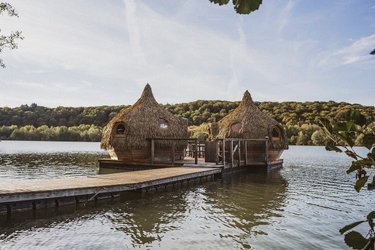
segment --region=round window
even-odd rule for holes
[[[169,128],[168,127],[168,123],[165,119],[161,118],[159,120],[159,127],[163,129]]]
[[[125,132],[125,126],[122,124],[118,124],[116,128],[116,134],[124,134]]]
[[[231,130],[234,132],[238,132],[236,133],[240,132],[241,128],[242,128],[242,124],[240,123],[234,123],[233,125],[232,123]]]

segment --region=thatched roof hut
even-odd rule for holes
[[[230,113],[217,123],[211,125],[211,133],[214,138],[233,138],[256,139],[265,139],[265,137],[269,137],[270,147],[276,149],[284,149],[288,148],[288,143],[286,133],[280,124],[275,120],[260,110],[253,101],[250,93],[246,91],[240,104],[235,110]]]
[[[127,154],[132,154],[136,150],[140,150],[145,149],[143,155],[146,156],[150,146],[149,138],[188,138],[187,121],[176,117],[162,106],[158,104],[153,95],[151,87],[148,83],[145,87],[141,96],[137,102],[131,106],[120,111],[106,126],[103,130],[101,145],[101,149],[115,150],[117,155],[120,152],[127,152]],[[155,147],[165,147],[171,144],[171,141],[160,141],[155,143]]]

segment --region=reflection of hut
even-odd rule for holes
[[[138,162],[149,162],[151,155],[150,138],[188,138],[187,123],[185,120],[176,117],[156,102],[153,96],[151,88],[147,83],[141,96],[137,102],[131,106],[120,111],[107,125],[104,129],[101,144],[101,148],[106,149],[109,153],[112,159],[118,160],[129,163]],[[185,147],[185,142],[180,141],[176,142],[169,140],[159,140],[155,142],[155,160],[170,160],[172,150],[171,147],[175,142],[175,158],[180,160],[183,156],[183,152]]]
[[[217,123],[211,124],[210,130],[211,138],[216,139],[230,138],[251,139],[254,141],[248,141],[247,149],[246,152],[253,161],[259,161],[259,159],[267,159],[271,161],[277,160],[283,151],[283,150],[288,148],[288,143],[285,131],[279,123],[268,115],[264,113],[256,106],[251,97],[250,93],[247,90],[244,94],[242,101],[238,107]],[[263,145],[257,142],[263,140]],[[266,145],[267,149],[265,150],[264,144]],[[264,156],[265,152],[268,156]]]
[[[223,175],[222,180],[206,186],[206,189],[201,194],[204,201],[210,201],[209,206],[219,209],[220,213],[213,213],[210,219],[216,219],[225,218],[225,222],[224,227],[229,227],[233,226],[237,229],[230,234],[230,239],[235,244],[239,244],[232,249],[249,249],[249,240],[252,245],[251,249],[259,249],[257,244],[248,238],[252,236],[268,235],[267,229],[267,225],[272,225],[279,213],[285,205],[287,185],[288,184],[279,171],[273,171],[268,174],[243,171],[229,175]],[[212,210],[207,207],[206,211]],[[223,231],[226,228],[219,228]]]

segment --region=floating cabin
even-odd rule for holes
[[[278,122],[260,110],[253,101],[250,93],[246,91],[241,102],[237,108],[217,123],[211,123],[209,130],[210,141],[206,143],[206,161],[211,162],[215,161],[220,162],[225,165],[236,166],[281,166],[282,164],[280,157],[283,151],[288,148],[288,140],[284,129]]]
[[[172,158],[178,160],[183,160],[184,156],[184,152],[187,145],[187,140],[174,140],[180,138],[188,138],[188,124],[187,120],[176,117],[162,106],[158,104],[153,95],[151,87],[148,83],[145,87],[141,96],[137,102],[131,106],[120,111],[104,128],[101,143],[101,148],[107,150],[112,160],[108,162],[131,165],[145,165],[155,161],[160,163],[168,161]],[[99,163],[102,165],[106,162],[102,159]],[[173,157],[170,156],[173,152]]]
[[[120,111],[107,125],[104,129],[100,148],[108,150],[111,159],[100,159],[99,163],[101,167],[129,167],[133,170],[163,166],[210,166],[217,165],[224,168],[260,166],[267,169],[273,166],[281,166],[283,161],[279,158],[284,149],[288,148],[286,133],[279,123],[266,114],[260,111],[253,101],[249,92],[245,92],[242,102],[236,109],[217,123],[210,124],[209,135],[209,141],[198,144],[197,139],[189,138],[188,125],[187,120],[176,117],[156,102],[149,84],[147,84],[139,100],[133,105]],[[198,160],[202,147],[204,153],[202,158]]]

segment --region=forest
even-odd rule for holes
[[[0,140],[51,140],[74,141],[100,141],[102,129],[111,118],[125,106],[68,107],[61,106],[54,108],[43,107],[34,103],[13,108],[6,107],[0,108]],[[327,101],[329,102],[256,102],[257,106],[264,112],[270,115],[285,127],[291,145],[324,145],[325,137],[317,123],[320,118],[325,118],[337,120],[343,120],[348,110],[353,109],[360,111],[367,119],[367,132],[375,132],[375,107],[341,102]],[[218,121],[238,106],[239,102],[212,100],[198,100],[193,102],[176,104],[169,104],[163,105],[176,116],[186,118],[189,122],[192,136],[204,140],[206,136],[205,131],[209,122]],[[356,140],[356,145],[361,145],[361,135]]]

